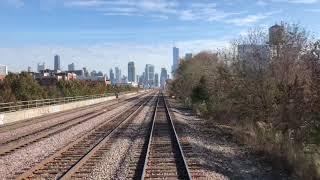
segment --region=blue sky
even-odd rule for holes
[[[249,28],[256,27],[265,28],[277,22],[284,21],[300,24],[317,37],[320,37],[320,24],[318,19],[320,15],[320,0],[224,0],[216,1],[164,0],[0,0],[0,55],[0,64],[5,64],[9,66],[9,70],[15,71],[24,70],[30,65],[35,71],[37,62],[45,62],[49,67],[53,68],[53,55],[58,53],[61,57],[62,65],[65,70],[68,63],[75,62],[77,69],[86,66],[91,70],[95,69],[107,72],[111,67],[119,66],[125,74],[127,61],[135,60],[139,74],[146,63],[154,64],[158,70],[162,67],[170,68],[172,60],[171,49],[173,44],[179,47],[181,56],[188,51],[194,53],[204,50],[213,50],[224,47],[233,39],[246,32]]]

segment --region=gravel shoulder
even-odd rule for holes
[[[247,147],[236,142],[236,141],[229,129],[226,129],[204,119],[197,117],[192,114],[192,111],[184,108],[174,100],[170,99],[169,102],[175,125],[178,133],[179,139],[187,140],[192,147],[193,154],[197,156],[197,162],[201,170],[207,178],[204,179],[244,179],[248,180],[259,179],[265,180],[284,179],[292,179],[287,172],[281,169],[274,168],[271,164],[269,159],[265,156],[256,154]],[[188,155],[187,160],[188,162]]]

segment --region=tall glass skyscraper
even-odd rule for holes
[[[121,69],[120,71],[119,67],[115,67],[115,83],[121,83]]]
[[[60,56],[59,55],[55,55],[54,58],[54,70],[61,70],[60,63]]]
[[[135,77],[136,79],[136,75],[134,61],[133,63],[132,61],[128,63],[128,81],[131,82],[136,82]]]
[[[146,64],[145,71],[145,86],[154,87],[155,69],[154,65],[148,64]]]
[[[161,88],[165,88],[166,82],[168,75],[166,68],[161,68],[160,80],[160,84]]]
[[[172,72],[175,72],[179,65],[179,48],[175,47],[173,47],[173,61]]]

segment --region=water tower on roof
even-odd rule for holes
[[[283,44],[284,40],[285,33],[284,26],[280,25],[276,25],[278,24],[275,25],[270,27],[269,30],[269,43],[271,46],[275,46]]]

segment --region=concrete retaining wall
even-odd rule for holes
[[[111,97],[106,97],[102,98],[87,100],[74,102],[63,104],[58,105],[46,106],[38,108],[28,109],[19,111],[0,114],[0,125],[11,123],[36,117],[37,117],[49,114],[73,109],[103,102],[115,99],[115,96],[109,96]],[[137,95],[137,93],[130,93],[123,95],[123,96],[127,97]]]

